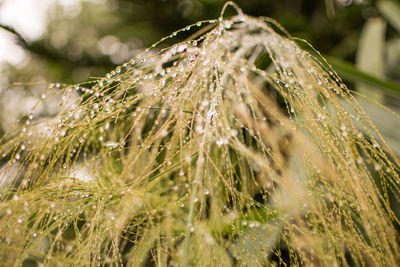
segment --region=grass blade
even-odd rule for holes
[[[393,81],[385,78],[381,78],[376,76],[372,74],[369,74],[356,68],[355,65],[347,61],[333,57],[325,56],[329,64],[343,77],[348,80],[352,82],[359,82],[364,84],[373,86],[381,90],[398,94],[400,94],[400,86]]]

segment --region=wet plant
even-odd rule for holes
[[[371,265],[394,266],[400,259],[397,228],[399,222],[390,206],[399,189],[398,161],[342,81],[318,53],[312,49],[305,51],[301,47],[305,42],[292,37],[272,19],[249,17],[229,1],[218,20],[202,21],[175,32],[100,79],[77,85],[51,84],[38,105],[18,122],[14,128],[2,138],[0,147],[3,164],[1,169],[0,254],[2,266],[20,265],[35,262],[50,266],[211,266],[317,265],[324,266],[350,265],[355,266]],[[58,114],[51,118],[41,119],[36,110],[49,101],[58,101]],[[194,32],[188,40],[169,46],[162,45],[182,32]],[[233,6],[238,15],[224,18],[225,8]]]

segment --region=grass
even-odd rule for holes
[[[177,266],[286,265],[396,265],[399,260],[398,220],[390,206],[399,189],[399,162],[339,77],[318,53],[311,54],[301,49],[282,27],[271,19],[248,17],[233,3],[227,2],[219,20],[203,21],[175,32],[102,78],[77,85],[51,84],[41,103],[18,122],[15,128],[1,138],[0,150],[3,157],[0,218],[0,258],[3,266],[17,266],[38,263],[50,266]],[[34,110],[50,101],[58,101],[60,112],[52,119],[41,119]],[[173,38],[182,31],[194,31],[190,40],[161,49],[164,40]],[[223,16],[225,8],[232,5],[238,14],[228,18]]]

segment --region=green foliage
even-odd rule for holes
[[[399,188],[399,162],[339,77],[321,57],[302,50],[285,32],[283,28],[271,19],[249,17],[229,2],[218,20],[201,21],[175,32],[101,78],[80,85],[51,84],[42,101],[2,138],[0,148],[4,163],[1,171],[0,256],[3,266],[18,265],[32,261],[51,266],[90,266],[94,265],[127,266],[213,266],[286,264],[301,265],[370,265],[395,266],[399,260],[398,234],[395,229],[399,222],[391,208],[391,197]],[[58,114],[48,119],[35,119],[37,109],[53,100],[59,103]],[[192,34],[186,41],[162,48],[163,43],[185,33]],[[232,5],[238,14],[228,18],[223,17],[225,9]]]
[[[396,28],[399,33],[400,31],[400,19],[398,15],[400,11],[400,5],[393,1],[389,1],[385,0],[383,1],[379,1],[378,4],[378,8],[391,24]]]
[[[359,70],[351,63],[334,57],[326,56],[328,61],[334,68],[338,73],[348,80],[354,82],[362,83],[371,86],[373,86],[374,90],[380,89],[385,92],[389,92],[393,93],[400,94],[400,86],[396,83],[390,80],[384,78],[378,77],[373,74],[370,74]]]

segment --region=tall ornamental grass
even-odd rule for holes
[[[303,41],[293,38],[272,19],[248,17],[232,3],[228,2],[218,20],[202,21],[175,32],[102,78],[76,85],[50,84],[40,103],[18,121],[15,127],[1,138],[0,151],[3,164],[0,171],[0,266],[15,266],[41,264],[48,266],[263,266],[267,265],[322,266],[395,266],[400,260],[397,228],[400,224],[391,206],[399,191],[399,162],[341,80],[319,54]],[[49,101],[57,101],[59,105],[57,116],[42,118],[37,110]],[[165,42],[188,30],[193,35],[185,41],[166,47]],[[233,6],[238,14],[228,18],[222,14],[227,6]]]

